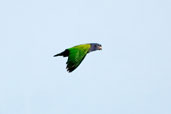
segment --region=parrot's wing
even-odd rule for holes
[[[77,46],[69,49],[69,53],[68,60],[66,64],[67,64],[67,68],[66,66],[68,72],[71,72],[77,68],[83,60],[87,54],[90,48],[90,45],[79,45],[81,46]]]

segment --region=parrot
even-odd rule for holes
[[[102,50],[102,45],[97,43],[86,43],[88,44],[83,44],[77,45],[73,47],[66,49],[62,52],[58,54],[54,55],[54,57],[60,56],[67,57],[68,57],[68,59],[66,63],[67,64],[66,68],[69,73],[75,70],[81,63],[87,54],[93,51],[100,50]]]

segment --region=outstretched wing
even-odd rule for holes
[[[86,45],[81,45],[70,48],[69,49],[69,53],[68,60],[66,64],[67,64],[67,68],[66,66],[68,72],[71,72],[77,68],[83,60],[87,54],[90,48],[90,45],[88,44],[84,44]]]

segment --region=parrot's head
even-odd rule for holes
[[[92,43],[90,44],[91,46],[89,52],[98,50],[102,50],[102,45],[97,43]]]

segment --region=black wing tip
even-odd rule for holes
[[[73,71],[67,70],[68,73],[71,73]]]
[[[74,70],[67,68],[67,72],[70,73]]]
[[[76,68],[77,67],[69,67],[67,66],[66,68],[68,72],[69,73],[73,72]]]
[[[60,53],[53,56],[54,57],[59,56],[68,57],[69,55],[69,50],[67,48],[66,50]]]
[[[57,54],[52,57],[57,57],[59,55]]]

